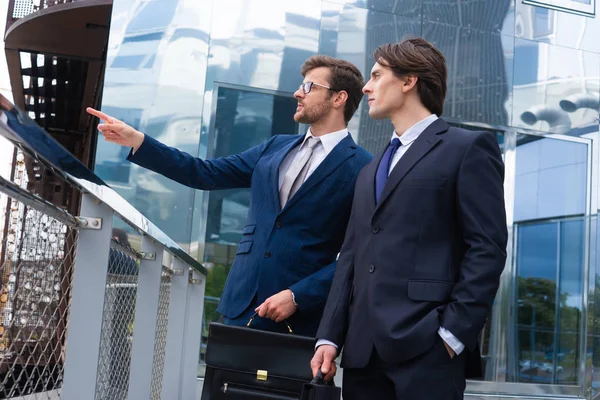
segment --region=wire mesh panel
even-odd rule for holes
[[[138,259],[136,253],[127,246],[113,240],[110,252],[103,316],[100,350],[100,356],[97,380],[96,395],[96,400],[115,400],[126,399],[128,394],[132,347],[138,278]]]
[[[47,399],[60,394],[65,363],[64,346],[66,338],[72,271],[74,264],[78,230],[12,199],[10,203],[10,213],[7,223],[8,227],[2,241],[4,260],[0,266],[0,398],[9,398],[32,394],[34,399]]]
[[[170,299],[171,281],[171,273],[163,270],[161,278],[157,324],[156,329],[152,375],[151,400],[161,400],[165,352],[165,348],[167,337],[168,319]]]
[[[27,395],[31,400],[60,398],[65,365],[65,347],[70,304],[71,288],[78,232],[73,218],[62,210],[54,214],[62,217],[53,217],[14,198],[4,197],[0,208],[4,222],[0,230],[0,398],[13,398]],[[34,189],[42,182],[45,173],[35,161],[27,158],[21,150],[15,152],[11,183],[23,189]],[[53,178],[56,184],[60,185],[59,181]],[[59,209],[51,206],[55,212]],[[52,211],[46,206],[46,211]]]

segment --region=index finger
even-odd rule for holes
[[[89,114],[93,115],[107,122],[111,123],[117,120],[104,113],[100,111],[94,109],[90,107],[87,107],[86,110]]]

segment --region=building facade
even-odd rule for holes
[[[373,64],[372,52],[379,44],[398,41],[407,35],[421,35],[435,44],[446,55],[449,71],[448,90],[443,117],[453,125],[496,132],[506,165],[505,197],[510,237],[507,263],[495,304],[480,338],[485,362],[485,380],[468,382],[469,397],[500,397],[598,398],[600,389],[600,309],[594,306],[600,298],[600,268],[597,264],[598,146],[600,87],[600,9],[595,0],[212,0],[114,0],[101,105],[103,110],[165,143],[205,159],[237,153],[267,140],[273,134],[299,134],[307,128],[292,121],[296,102],[291,96],[301,82],[300,65],[309,56],[319,53],[350,60],[367,76]],[[94,167],[97,174],[209,269],[204,323],[219,319],[215,309],[244,227],[250,198],[248,190],[203,192],[190,189],[124,161],[128,150],[98,140]],[[364,101],[348,126],[355,140],[374,154],[383,150],[393,128],[388,122],[370,120]]]

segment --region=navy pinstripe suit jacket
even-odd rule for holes
[[[304,135],[276,135],[266,142],[239,154],[212,160],[202,160],[165,145],[148,136],[135,154],[128,157],[130,161],[156,172],[187,186],[203,190],[251,188],[251,200],[248,217],[232,268],[227,279],[218,311],[229,319],[239,319],[241,325],[256,306],[272,295],[288,288],[294,292],[299,308],[289,321],[296,333],[314,336],[323,310],[335,271],[336,257],[343,241],[351,208],[355,181],[360,171],[373,158],[367,151],[359,147],[349,135],[334,148],[281,210],[279,194],[279,168],[286,155],[303,140]]]

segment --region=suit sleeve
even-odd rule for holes
[[[344,344],[348,325],[350,299],[353,285],[354,271],[354,248],[355,228],[354,218],[357,211],[355,206],[357,189],[355,189],[355,197],[344,240],[337,263],[333,280],[324,311],[316,336],[319,339],[329,340],[338,346],[338,353]]]
[[[494,300],[499,284],[499,279],[506,262],[507,229],[504,198],[504,166],[498,144],[494,135],[486,132],[477,134],[464,155],[458,174],[457,185],[457,215],[463,243],[465,247],[465,254],[461,263],[458,280],[451,294],[451,300],[443,314],[441,324],[462,342],[472,352],[477,344],[477,337],[481,330]]]
[[[177,149],[165,145],[150,136],[146,135],[142,144],[135,153],[130,152],[126,159],[140,166],[158,173],[179,183],[196,189],[207,190],[238,188],[246,188],[250,187],[253,170],[256,164],[267,147],[273,142],[274,138],[267,142],[235,155],[209,160],[204,160],[192,156]]]
[[[331,287],[336,267],[337,261],[334,262],[289,287],[294,294],[296,302],[300,311],[308,311],[323,306],[326,300],[326,297]]]

